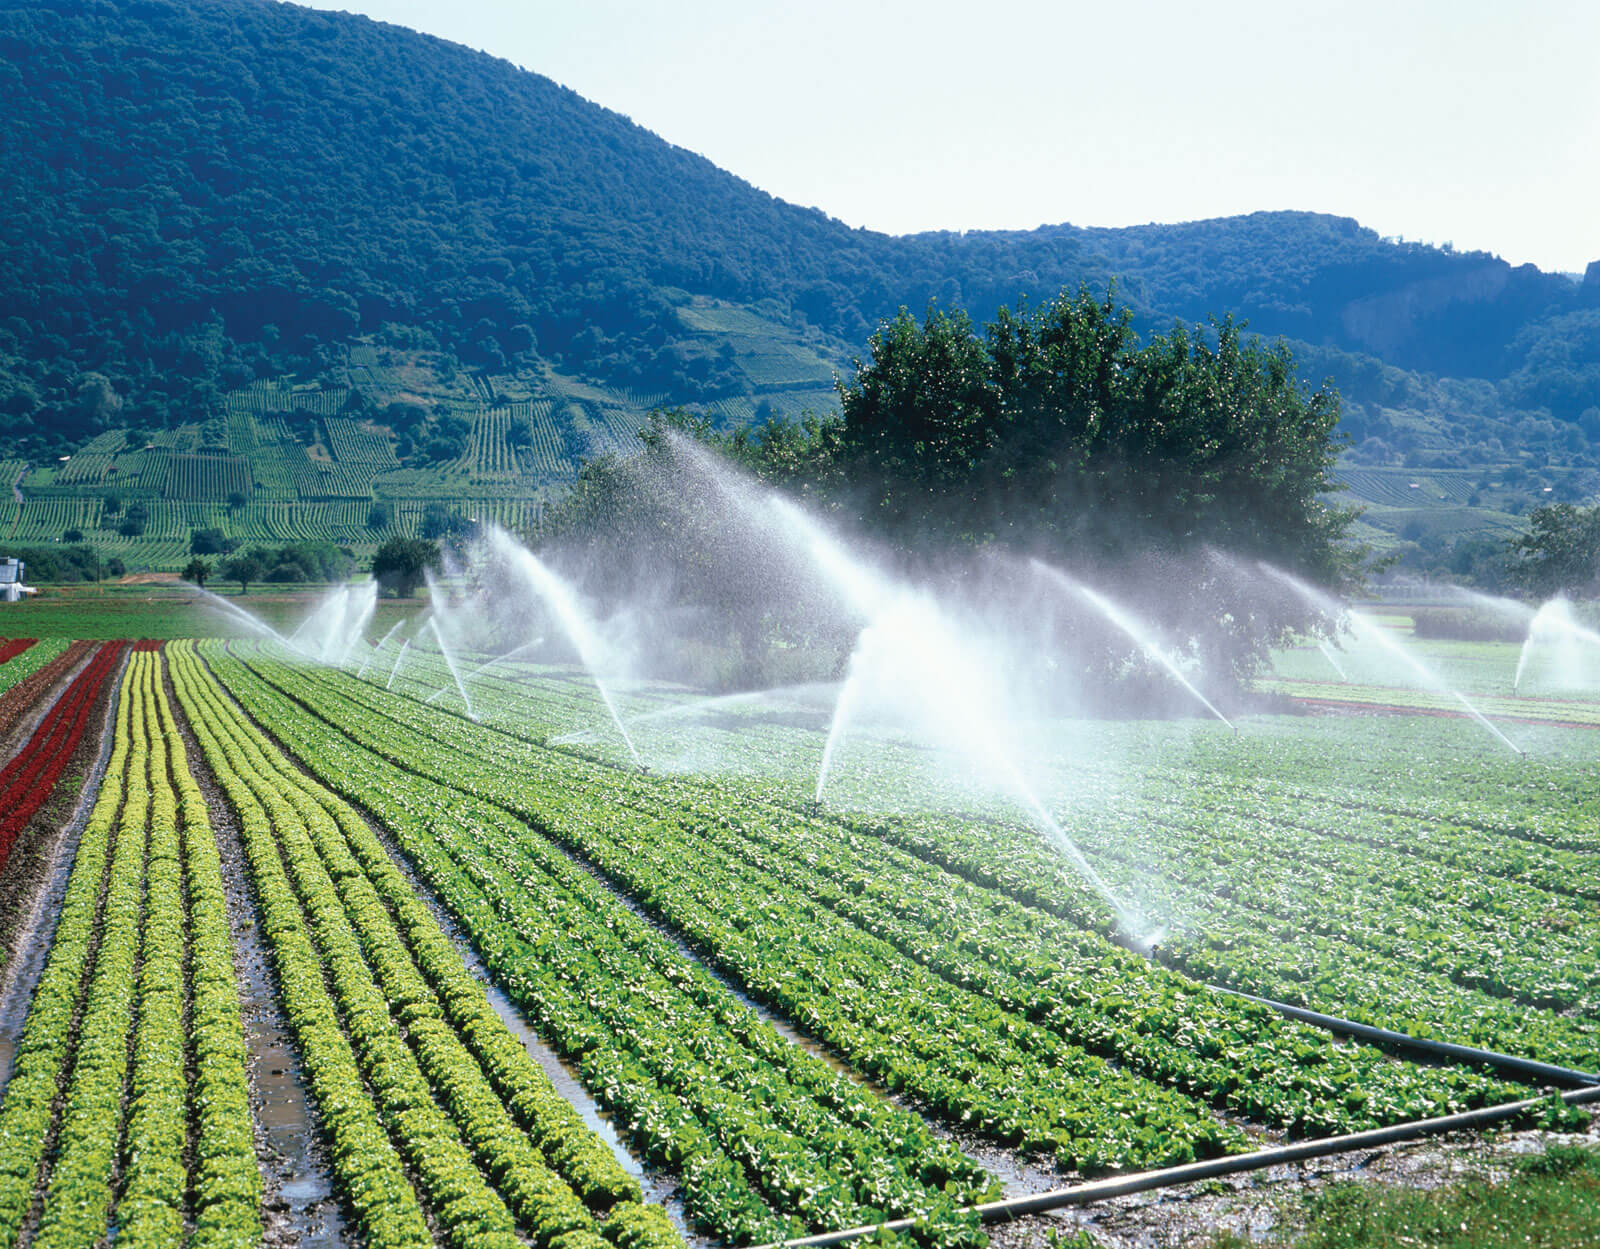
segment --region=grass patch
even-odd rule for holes
[[[1442,1189],[1425,1191],[1356,1183],[1334,1185],[1311,1202],[1307,1229],[1289,1243],[1296,1249],[1570,1249],[1579,1246],[1600,1246],[1600,1150],[1556,1144],[1543,1153],[1516,1162],[1511,1175],[1496,1183],[1479,1177]],[[1251,1243],[1230,1233],[1212,1240],[1210,1249],[1242,1249]]]
[[[55,586],[31,600],[0,609],[0,635],[91,640],[241,637],[250,635],[224,611],[207,605],[189,590],[176,586]],[[240,597],[233,587],[222,587],[223,596],[278,630],[292,630],[332,588],[327,586],[297,587],[261,586]],[[375,639],[401,616],[409,617],[427,605],[422,600],[381,600],[367,634]]]

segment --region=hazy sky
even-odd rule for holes
[[[1087,226],[1177,221],[1266,209],[1307,209],[1353,216],[1383,234],[1494,252],[1513,262],[1581,272],[1600,250],[1600,0],[1271,0],[1103,0],[1099,3],[698,0],[312,0],[314,7],[360,12],[485,50],[552,78],[780,197],[880,231],[1026,227],[1065,221]]]

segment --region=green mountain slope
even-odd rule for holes
[[[987,319],[1001,303],[1113,280],[1147,326],[1235,311],[1260,332],[1295,339],[1310,376],[1333,375],[1349,401],[1347,425],[1362,463],[1470,471],[1501,464],[1570,469],[1595,465],[1600,414],[1600,266],[1581,283],[1486,257],[1385,241],[1347,218],[1273,212],[1187,225],[881,236],[784,203],[538,75],[455,45],[357,17],[249,0],[0,0],[0,123],[7,138],[0,218],[0,456],[28,461],[22,506],[1,497],[0,538],[45,541],[77,527],[143,562],[170,563],[186,529],[203,520],[251,539],[303,530],[362,545],[385,530],[364,524],[376,501],[401,519],[431,500],[496,500],[530,507],[584,455],[626,444],[642,413],[657,402],[696,404],[729,422],[827,404],[831,380],[883,316],[936,299]],[[108,492],[149,501],[143,533],[103,506]],[[264,507],[344,509],[295,527]],[[108,450],[118,429],[140,434],[136,451]]]

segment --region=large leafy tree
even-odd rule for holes
[[[383,589],[390,590],[399,597],[412,597],[429,568],[437,569],[442,561],[438,543],[429,540],[394,537],[385,542],[375,553],[371,567],[374,578]]]
[[[998,548],[1064,565],[1121,594],[1218,667],[1244,670],[1290,630],[1328,622],[1253,566],[1264,559],[1332,590],[1348,589],[1359,581],[1367,552],[1347,541],[1356,512],[1326,504],[1337,450],[1338,395],[1302,384],[1287,348],[1263,345],[1230,319],[1192,330],[1179,326],[1140,345],[1128,310],[1081,289],[1038,308],[1003,309],[981,333],[963,313],[932,309],[920,321],[904,311],[871,338],[868,357],[840,389],[842,416],[825,460],[832,495],[855,509],[863,528],[897,545],[908,560],[944,568],[951,548]],[[784,435],[762,434],[752,460],[761,467],[766,446],[783,447]],[[769,461],[765,475],[782,481],[794,477]]]
[[[1600,507],[1581,508],[1566,502],[1537,508],[1529,515],[1529,531],[1509,543],[1512,562],[1508,571],[1509,580],[1530,596],[1546,598],[1562,592],[1590,597],[1600,592]]]
[[[222,574],[225,579],[239,582],[241,595],[247,593],[249,583],[260,581],[266,574],[267,564],[258,551],[249,551],[229,558],[223,565]]]
[[[928,535],[971,544],[1016,540],[1057,556],[1081,552],[1086,542],[1097,554],[1214,545],[1287,564],[1325,584],[1341,585],[1356,569],[1342,542],[1354,515],[1320,503],[1336,456],[1337,394],[1303,387],[1287,349],[1261,346],[1229,319],[1199,332],[1178,327],[1140,347],[1128,311],[1081,290],[1035,310],[1005,308],[980,337],[964,314],[932,310],[920,323],[904,311],[870,340],[870,355],[840,392],[844,424],[842,454],[849,476],[871,489],[865,516],[900,542],[914,546]]]
[[[840,389],[842,416],[719,435],[686,416],[660,418],[640,460],[591,462],[547,534],[584,548],[587,568],[607,569],[624,597],[646,577],[640,560],[669,571],[675,597],[708,605],[736,625],[751,673],[760,665],[763,643],[817,595],[740,546],[751,518],[730,513],[725,494],[703,488],[682,448],[697,440],[784,490],[803,494],[890,547],[923,578],[989,577],[980,550],[1043,558],[1111,592],[1163,627],[1169,642],[1198,653],[1211,671],[1244,671],[1288,631],[1332,623],[1254,565],[1264,559],[1330,589],[1347,589],[1360,579],[1365,553],[1346,539],[1356,512],[1323,503],[1336,454],[1337,394],[1302,385],[1287,349],[1262,346],[1229,320],[1195,331],[1180,327],[1141,346],[1126,310],[1081,290],[1037,309],[1005,309],[981,332],[964,313],[932,310],[921,321],[903,311],[870,339],[869,355]],[[1074,652],[1113,671],[1126,658],[1127,640],[1104,633],[1085,643]]]

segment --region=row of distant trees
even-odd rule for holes
[[[238,583],[241,594],[247,593],[250,585],[263,583],[286,584],[344,581],[355,571],[355,561],[350,550],[323,543],[299,543],[273,549],[257,547],[224,556],[214,563],[196,555],[181,571],[183,579],[203,588],[212,579]],[[379,546],[369,567],[382,588],[406,598],[414,594],[429,568],[438,568],[442,559],[439,544],[431,540],[396,537]]]

